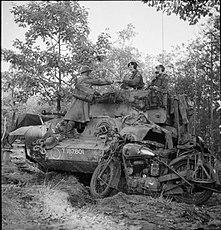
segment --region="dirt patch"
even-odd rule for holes
[[[47,174],[36,172],[28,173],[19,169],[14,163],[10,162],[9,163],[2,165],[2,200],[4,201],[2,205],[2,229],[8,230],[15,229],[25,230],[32,229],[37,229],[42,230],[47,229],[71,229],[95,229],[126,229],[121,227],[110,218],[104,214],[95,213],[91,207],[94,206],[94,201],[89,194],[87,189],[82,184],[78,182],[77,178],[72,175],[52,172]]]
[[[9,158],[6,163],[2,165],[2,229],[7,230],[15,229],[26,230],[34,229],[38,230],[63,230],[83,229],[110,230],[129,230],[178,229],[183,230],[190,229],[221,229],[221,194],[214,194],[207,202],[204,206],[197,207],[197,206],[178,203],[172,201],[161,197],[154,198],[138,195],[128,195],[123,193],[119,193],[109,198],[95,200],[90,196],[88,188],[83,185],[74,175],[54,172],[48,173],[42,173],[38,170],[31,170],[27,171],[23,161],[12,162]]]

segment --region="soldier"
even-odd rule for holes
[[[123,89],[127,89],[131,88],[136,89],[141,89],[145,86],[144,85],[143,79],[141,73],[137,70],[138,64],[135,62],[130,62],[129,64],[128,62],[128,67],[131,72],[131,74],[128,79],[127,77],[126,79],[126,76],[121,83],[122,83],[121,88]]]
[[[161,90],[168,90],[168,78],[167,74],[163,73],[165,72],[165,67],[162,65],[157,65],[155,68],[155,72],[156,76],[152,81],[148,87],[149,88],[151,88]]]
[[[96,93],[96,91],[91,87],[94,86],[98,86],[109,85],[113,83],[113,81],[111,81],[104,79],[100,79],[92,78],[89,74],[93,71],[87,66],[83,66],[81,70],[81,76],[77,79],[77,83],[75,86],[74,92],[73,94],[74,98],[72,103],[64,118],[64,121],[66,121],[66,126],[65,130],[66,132],[71,129],[72,129],[75,124],[75,122],[84,123],[88,122],[90,120],[89,116],[90,112],[90,104],[88,103],[92,102],[93,98]],[[72,124],[70,128],[68,124],[68,123]]]
[[[167,98],[168,88],[168,78],[167,74],[163,73],[165,72],[165,67],[162,65],[157,65],[155,68],[155,77],[147,88],[148,89],[150,90],[149,94],[149,98],[150,102],[149,102],[151,106],[160,106],[160,105],[166,108],[167,108],[167,104],[168,96]]]

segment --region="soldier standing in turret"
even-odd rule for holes
[[[131,72],[131,74],[128,79],[127,77],[126,79],[126,76],[121,83],[122,83],[121,88],[123,89],[127,89],[131,88],[136,89],[141,89],[145,86],[144,85],[143,79],[141,74],[138,70],[138,68],[137,70],[138,64],[135,62],[130,62],[129,64],[128,62],[128,67]]]
[[[150,90],[149,94],[149,98],[151,106],[153,105],[157,106],[161,105],[166,108],[167,106],[167,96],[164,95],[168,93],[168,76],[165,72],[165,67],[162,65],[157,65],[155,68],[155,78],[154,78],[146,89],[148,89]]]
[[[155,72],[156,76],[155,77],[150,84],[148,88],[151,88],[161,90],[168,90],[168,78],[167,74],[163,73],[165,72],[165,67],[162,65],[157,65],[155,68]]]

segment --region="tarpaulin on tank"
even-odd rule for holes
[[[21,127],[35,125],[41,125],[43,120],[44,123],[45,122],[50,120],[54,118],[55,117],[49,116],[41,115],[29,113],[25,113],[20,115],[19,115],[12,130],[9,132],[11,132]],[[18,136],[8,136],[7,139],[8,143],[11,144],[16,140]]]

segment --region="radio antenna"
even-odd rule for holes
[[[162,15],[161,20],[162,18],[161,22],[162,28],[161,27],[162,38],[162,42],[161,40],[162,44],[162,64],[164,64],[164,19],[163,14],[164,14],[162,10]]]

